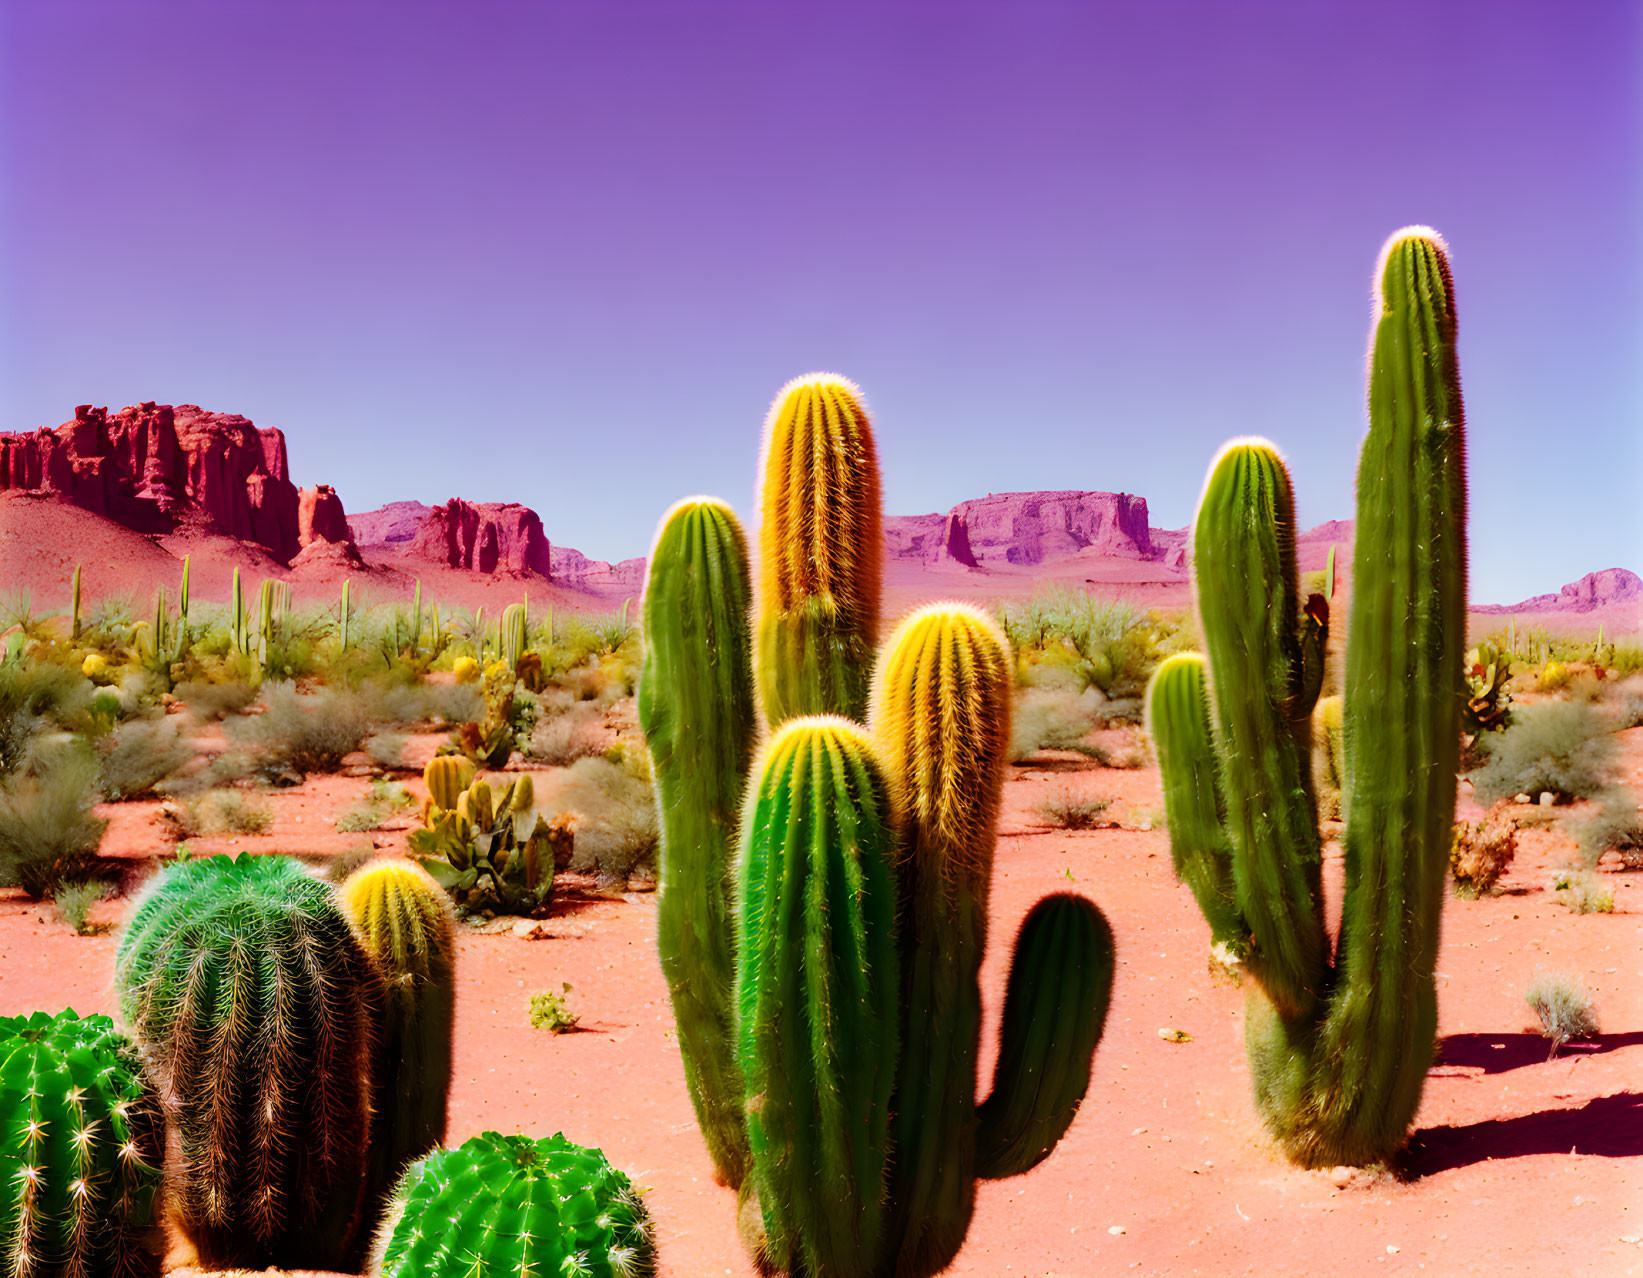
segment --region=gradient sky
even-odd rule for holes
[[[1410,221],[1434,224],[1452,243],[1470,436],[1473,601],[1511,601],[1615,564],[1643,570],[1643,12],[1631,0],[1095,3],[560,2],[500,3],[0,0],[0,429],[58,424],[77,403],[194,402],[285,430],[297,482],[335,484],[350,511],[404,498],[524,501],[541,513],[551,540],[609,560],[645,553],[656,517],[678,495],[712,491],[749,510],[762,414],[783,380],[820,367],[856,378],[875,412],[891,513],[927,512],[994,491],[1081,487],[1145,495],[1156,527],[1187,524],[1210,455],[1229,435],[1268,434],[1291,457],[1303,522],[1351,516],[1371,269],[1384,236]]]

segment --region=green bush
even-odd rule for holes
[[[1478,743],[1487,761],[1469,775],[1478,801],[1486,806],[1521,793],[1533,796],[1546,791],[1565,799],[1593,796],[1609,784],[1615,753],[1610,721],[1593,704],[1580,702],[1546,701],[1518,707],[1512,725],[1500,733],[1488,735]]]
[[[529,1021],[533,1028],[554,1033],[562,1033],[574,1029],[579,1021],[579,1015],[570,1010],[568,996],[572,991],[572,985],[563,982],[562,993],[548,991],[532,994],[529,1005]]]
[[[52,750],[35,773],[18,773],[0,784],[0,886],[20,886],[31,899],[45,899],[64,881],[87,877],[108,821],[93,815],[97,794],[98,762],[84,743],[76,742]]]
[[[134,719],[118,725],[97,743],[100,762],[99,788],[106,801],[116,801],[143,797],[152,793],[155,787],[194,758],[194,749],[183,736],[176,720],[170,717],[155,719]]]
[[[87,923],[89,910],[107,895],[109,885],[96,879],[59,883],[53,894],[53,903],[60,917],[80,935],[94,935],[99,930]]]

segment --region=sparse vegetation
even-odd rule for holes
[[[1612,913],[1614,909],[1613,893],[1593,872],[1581,869],[1558,871],[1553,877],[1551,887],[1556,900],[1575,914]]]
[[[265,684],[261,696],[264,707],[263,714],[233,722],[234,734],[245,746],[259,753],[265,761],[304,774],[336,771],[345,756],[360,749],[372,726],[364,698],[349,690],[324,689],[307,695],[299,694],[292,683]]]
[[[1550,700],[1517,707],[1512,725],[1500,733],[1479,737],[1486,763],[1469,775],[1478,800],[1488,806],[1522,792],[1533,796],[1549,791],[1562,800],[1596,795],[1609,784],[1615,751],[1610,722],[1598,708],[1588,703]]]
[[[1047,797],[1037,805],[1036,810],[1045,824],[1056,828],[1072,830],[1085,830],[1116,827],[1117,822],[1106,815],[1112,803],[1112,799],[1078,793],[1066,789]]]
[[[1504,801],[1491,808],[1482,822],[1475,825],[1455,823],[1450,854],[1450,865],[1456,895],[1463,899],[1475,899],[1489,893],[1512,864],[1516,847],[1516,826]]]
[[[335,828],[342,833],[357,833],[378,829],[384,820],[413,806],[413,797],[403,785],[378,778],[373,781],[368,796],[336,819]]]
[[[1599,1023],[1591,997],[1582,983],[1575,977],[1562,973],[1539,970],[1523,993],[1525,1000],[1538,1018],[1543,1036],[1551,1041],[1549,1061],[1562,1046],[1573,1039],[1590,1037],[1599,1033]]]
[[[1606,853],[1616,852],[1624,870],[1643,870],[1643,814],[1634,795],[1627,789],[1616,786],[1599,795],[1597,812],[1572,824],[1572,832],[1578,846],[1583,864],[1588,868],[1595,868]]]
[[[0,886],[20,886],[31,899],[39,900],[51,895],[62,882],[88,877],[107,821],[92,814],[97,798],[98,763],[89,750],[71,745],[57,748],[38,772],[17,774],[0,784]]]
[[[612,743],[611,735],[602,728],[603,713],[595,703],[578,702],[541,720],[531,734],[526,752],[531,760],[554,766],[568,766],[580,759],[603,755]]]
[[[194,758],[194,751],[182,734],[178,722],[170,717],[158,719],[133,719],[116,726],[97,743],[100,760],[99,790],[107,801],[116,801],[147,796],[162,782]]]
[[[174,822],[186,837],[230,834],[239,835],[263,835],[268,833],[273,824],[273,812],[271,807],[236,787],[211,790],[187,800],[168,810]]]
[[[1104,764],[1107,760],[1107,751],[1085,739],[1095,728],[1104,697],[1093,685],[1079,693],[1066,688],[1045,688],[1031,687],[1018,690],[1011,725],[1010,762],[1016,762],[1048,749],[1077,752]]]
[[[606,883],[624,883],[630,874],[653,866],[659,838],[659,829],[654,794],[642,752],[613,751],[617,757],[581,758],[543,787],[543,810],[574,818],[574,844],[568,867],[575,872],[593,874]]]
[[[53,903],[60,917],[80,935],[94,935],[101,929],[88,923],[89,910],[107,895],[108,885],[100,880],[78,880],[59,884],[52,895]]]
[[[563,983],[561,992],[544,991],[531,995],[529,1005],[529,1022],[534,1029],[555,1033],[563,1033],[574,1029],[579,1022],[580,1016],[570,1009],[568,996],[574,991],[570,983]]]

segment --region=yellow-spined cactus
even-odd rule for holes
[[[432,804],[441,810],[454,811],[460,796],[474,781],[475,768],[472,762],[460,756],[445,755],[432,758],[424,769],[423,778]]]
[[[457,684],[470,684],[479,682],[481,675],[481,670],[477,660],[467,656],[456,657],[452,667],[454,679]]]
[[[772,727],[799,715],[835,713],[859,720],[865,712],[879,617],[883,550],[881,481],[870,422],[855,384],[833,374],[814,374],[791,381],[779,392],[766,423],[760,498],[760,564],[756,604],[755,663],[760,702]]]
[[[344,915],[382,973],[386,988],[378,1050],[377,1080],[367,1191],[372,1198],[389,1189],[407,1163],[444,1143],[450,1078],[456,948],[454,914],[444,889],[425,871],[409,861],[381,858],[353,873],[337,891]]]

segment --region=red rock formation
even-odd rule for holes
[[[1643,599],[1643,579],[1633,572],[1618,567],[1587,574],[1575,582],[1564,585],[1557,594],[1545,594],[1533,597],[1512,605],[1473,605],[1471,611],[1490,614],[1505,614],[1523,612],[1589,612],[1608,605]]]
[[[553,579],[562,585],[592,593],[612,595],[642,594],[644,588],[647,561],[643,556],[614,563],[590,559],[581,552],[558,545],[552,552]]]
[[[207,412],[194,405],[169,406],[146,402],[111,415],[103,407],[77,406],[74,419],[54,429],[0,434],[0,488],[49,492],[143,532],[168,533],[183,524],[257,543],[281,560],[288,560],[298,551],[297,492],[289,478],[284,437],[278,429],[259,429],[243,416]]]
[[[979,568],[969,535],[968,522],[963,510],[955,509],[946,517],[940,537],[932,547],[926,561],[937,564],[954,564],[973,569]]]
[[[408,549],[409,556],[486,573],[551,576],[550,547],[537,513],[517,503],[471,503],[454,498],[444,505],[432,508],[424,517]]]
[[[1085,551],[1104,557],[1148,559],[1153,557],[1146,499],[1126,494],[1072,491],[997,494],[960,503],[951,513],[963,517],[975,558],[980,564],[1001,560],[1010,564],[1033,565]]]
[[[327,485],[300,490],[298,509],[298,544],[305,548],[316,541],[339,543],[352,541],[350,527],[341,502],[333,488]]]
[[[417,501],[392,502],[378,509],[349,516],[350,533],[354,541],[362,547],[406,547],[412,543],[431,508]]]

